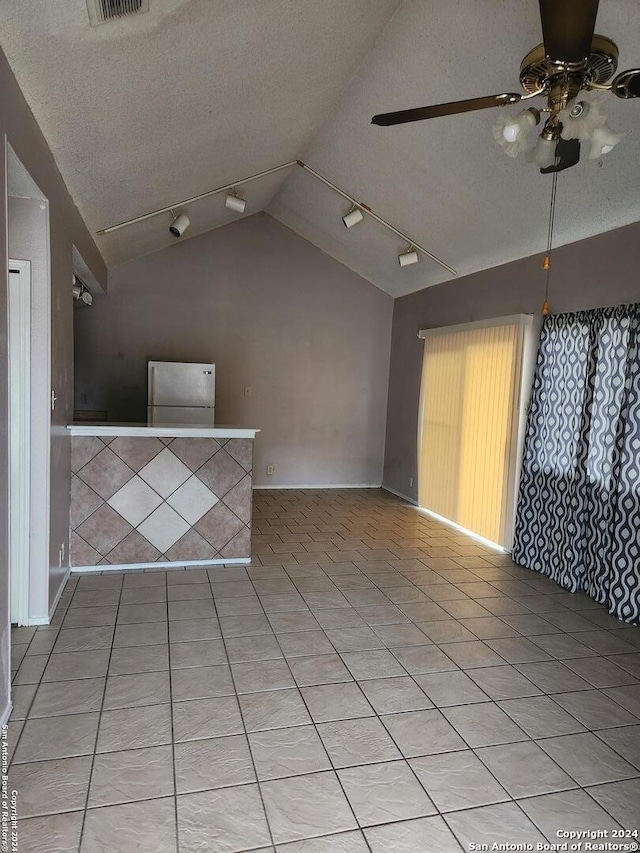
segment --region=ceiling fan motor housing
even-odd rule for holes
[[[618,48],[611,39],[597,34],[593,36],[590,56],[582,62],[564,62],[551,59],[546,55],[544,43],[534,47],[522,60],[520,71],[520,81],[524,90],[529,94],[548,92],[550,109],[555,112],[565,109],[581,90],[605,85],[617,70]]]

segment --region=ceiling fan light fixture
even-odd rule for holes
[[[562,125],[561,136],[564,140],[575,139],[582,141],[588,141],[596,129],[606,124],[606,114],[604,106],[601,100],[595,99],[590,101],[584,100],[574,102],[570,107],[559,112],[558,118]]]
[[[606,124],[595,129],[591,136],[591,148],[587,159],[594,160],[599,158],[599,157],[608,153],[620,142],[624,135],[614,133]]]
[[[542,169],[555,165],[556,157],[557,138],[551,138],[541,135],[538,140],[535,146],[529,154],[529,161],[535,164]]]
[[[508,156],[515,157],[524,150],[530,147],[528,135],[540,120],[540,114],[538,110],[531,108],[522,111],[514,116],[508,116],[500,115],[493,126],[493,135],[495,140],[503,149]]]

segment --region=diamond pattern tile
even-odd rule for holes
[[[121,437],[105,440],[85,436],[72,438],[72,451],[79,473],[72,475],[72,496],[70,512],[70,553],[72,566],[89,566],[107,563],[114,565],[158,562],[185,562],[245,558],[251,555],[251,515],[253,499],[250,475],[243,466],[252,466],[252,441],[243,439],[231,446],[232,454],[220,449],[228,440],[177,438],[168,439]]]
[[[132,531],[132,526],[115,511],[105,503],[76,529],[80,537],[104,557],[110,551]]]
[[[139,471],[139,475],[146,482],[159,494],[165,499],[190,477],[191,472],[168,448],[164,449]]]
[[[113,440],[109,446],[111,450],[115,453],[133,470],[137,472],[150,461],[162,450],[163,446],[161,442],[158,438],[150,437],[140,437],[118,436]]]
[[[212,559],[218,555],[214,548],[195,530],[191,528],[172,546],[167,550],[166,555],[170,561],[196,561]],[[245,556],[250,552],[245,551]]]
[[[106,446],[100,438],[92,436],[77,436],[72,440],[71,461],[71,469],[75,474],[97,455]]]
[[[245,469],[228,454],[225,448],[220,450],[204,465],[197,471],[197,475],[208,488],[221,498],[229,492],[245,475]]]
[[[77,473],[80,479],[102,498],[107,501],[123,485],[133,476],[133,471],[115,454],[109,448],[105,447]]]
[[[165,502],[138,526],[139,532],[163,554],[169,548],[189,530],[189,524],[169,506]]]
[[[162,498],[138,476],[134,476],[107,501],[109,505],[132,525],[137,526],[157,508],[162,502]]]
[[[176,456],[192,471],[196,471],[219,450],[220,445],[215,439],[201,438],[191,438],[177,437],[171,444],[171,452]]]
[[[239,439],[235,438],[228,441],[225,446],[225,451],[228,453],[248,472],[252,470],[253,452],[253,440],[249,439]]]
[[[181,515],[190,525],[194,525],[205,513],[218,503],[218,497],[205,486],[196,476],[192,476],[167,499],[167,503]]]
[[[221,550],[237,534],[243,529],[244,525],[232,511],[220,501],[196,523],[195,528],[216,550]]]
[[[76,475],[72,475],[71,480],[70,526],[74,530],[92,514],[97,509],[102,505],[103,499],[81,480]]]
[[[250,475],[247,475],[224,496],[224,503],[245,523],[249,523],[251,519],[252,505],[252,480]]]

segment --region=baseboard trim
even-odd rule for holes
[[[369,483],[355,484],[351,483],[349,484],[307,484],[285,485],[258,485],[254,484],[252,488],[255,490],[301,490],[324,489],[328,490],[335,489],[379,489],[383,486],[379,483],[373,484]]]
[[[387,491],[396,496],[401,498],[409,503],[414,506],[418,507],[417,501],[413,498],[401,492],[383,484],[381,487],[383,490]]]
[[[71,567],[70,572],[72,574],[101,573],[105,572],[142,569],[157,569],[178,570],[184,567],[195,567],[229,565],[249,565],[251,562],[251,558],[230,558],[226,559],[221,559],[194,561],[166,562],[141,563],[129,564],[84,566],[80,567]]]
[[[494,550],[498,553],[505,554],[509,553],[505,548],[497,543],[493,542],[466,528],[465,528],[449,519],[425,508],[416,505],[416,509],[422,514],[446,526],[450,527],[476,541],[480,544]]]
[[[62,582],[54,600],[52,604],[49,609],[49,620],[52,618],[66,585],[67,582],[70,576],[70,570],[71,569],[67,568]]]

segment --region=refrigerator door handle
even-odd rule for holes
[[[151,365],[151,381],[150,398],[147,405],[154,406],[155,402],[155,367]]]

